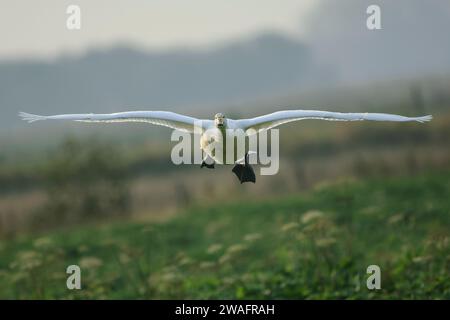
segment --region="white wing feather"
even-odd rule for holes
[[[171,128],[186,132],[194,132],[194,127],[204,127],[210,124],[211,120],[200,120],[196,118],[178,114],[173,112],[159,111],[132,111],[128,112],[124,112],[108,114],[68,114],[47,116],[43,116],[20,112],[19,116],[30,123],[41,120],[68,120],[84,122],[100,122],[104,123],[121,122],[144,122]]]
[[[412,121],[423,122],[430,121],[433,117],[430,115],[419,117],[407,117],[393,114],[375,113],[347,113],[313,110],[289,110],[285,111],[280,111],[258,117],[247,119],[237,120],[235,125],[245,130],[254,129],[256,132],[270,129],[289,122],[307,119],[315,119],[333,121],[360,121],[364,120],[379,121],[397,121],[401,122]]]

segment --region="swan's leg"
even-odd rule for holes
[[[254,171],[252,167],[248,162],[248,153],[246,153],[244,159],[245,159],[244,164],[240,164],[238,163],[233,167],[232,172],[235,173],[241,183],[241,184],[245,182],[251,182],[255,183],[256,181],[256,177]]]
[[[201,168],[206,167],[210,169],[214,169],[215,162],[212,158],[207,155],[203,160],[201,164]]]

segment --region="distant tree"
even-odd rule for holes
[[[67,138],[50,157],[42,173],[48,198],[47,203],[39,212],[34,222],[34,226],[38,225],[45,228],[60,224],[69,224],[126,214],[129,210],[130,201],[124,165],[119,152],[110,145],[93,140],[80,142],[73,138]]]

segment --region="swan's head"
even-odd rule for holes
[[[215,120],[214,120],[216,127],[223,127],[225,123],[225,116],[221,113],[217,113],[215,116]]]

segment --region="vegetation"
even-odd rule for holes
[[[73,139],[67,139],[42,169],[42,177],[45,182],[45,189],[48,200],[43,207],[38,209],[34,216],[32,225],[32,229],[50,228],[62,224],[71,225],[107,216],[110,218],[115,215],[127,213],[129,209],[129,196],[126,182],[124,176],[124,167],[120,155],[110,146],[94,141],[85,146]]]
[[[450,178],[450,117],[444,104],[432,108],[417,99],[417,107],[436,117],[428,124],[348,123],[309,121],[284,126],[281,131],[280,170],[276,176],[258,176],[256,185],[239,185],[228,167],[218,167],[214,170],[201,170],[196,166],[175,166],[170,161],[169,132],[150,127],[135,127],[138,139],[123,127],[106,126],[101,128],[103,142],[88,133],[55,146],[35,145],[35,135],[26,143],[18,137],[15,152],[2,147],[0,158],[0,298],[87,299],[211,298],[366,299],[416,298],[449,299],[450,238]],[[74,263],[82,268],[82,290],[72,291],[66,288],[66,268]],[[381,290],[369,291],[366,286],[368,265],[378,265],[381,269]],[[386,111],[410,114],[385,105]],[[60,141],[60,136],[52,135],[52,139]]]
[[[366,181],[344,181],[318,186],[311,192],[267,200],[201,207],[193,207],[163,223],[138,222],[79,227],[68,231],[60,231],[37,237],[27,236],[11,241],[0,242],[0,298],[56,298],[69,299],[92,298],[100,299],[121,298],[129,299],[168,298],[219,298],[358,299],[385,299],[389,298],[412,299],[450,299],[450,233],[450,200],[450,173],[441,173],[406,178],[374,179]],[[66,287],[66,267],[72,264],[80,265],[82,272],[82,289],[70,291]],[[373,263],[381,267],[381,290],[370,291],[366,287],[366,268]]]

